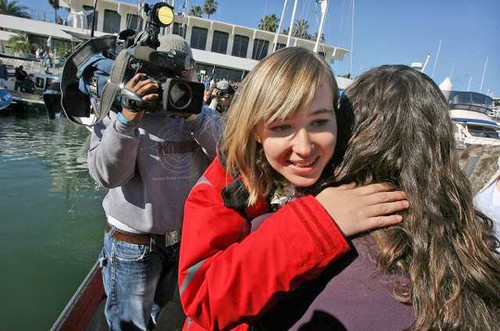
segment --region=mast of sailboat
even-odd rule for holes
[[[353,51],[354,47],[353,43],[354,37],[354,18],[355,4],[355,0],[352,0],[352,4],[351,23],[351,40],[350,59],[350,63],[349,72],[351,79],[353,76],[352,68],[353,64]]]
[[[470,76],[469,74],[469,80],[468,84],[467,91],[470,91],[471,84],[472,78],[471,74]]]
[[[327,0],[316,0],[319,5],[320,5],[321,11],[321,17],[320,24],[314,50],[315,53],[318,53],[319,48],[319,44],[321,40],[323,28],[324,28],[324,23],[328,9],[329,1]]]
[[[285,12],[287,6],[288,0],[285,0],[280,19],[279,20],[278,27],[275,33],[274,41],[273,52],[275,52],[277,48],[278,41],[278,37],[281,30],[283,19]]]
[[[488,62],[488,58],[490,57],[487,56],[485,61],[485,65],[484,65],[482,77],[480,85],[479,92],[483,93],[482,92],[482,90],[485,77],[486,70]]]
[[[431,76],[431,78],[434,78],[435,71],[436,69],[437,63],[439,56],[442,44],[442,41],[444,40],[440,40],[437,52],[436,57],[434,64],[433,69]]]
[[[291,46],[291,40],[293,28],[295,17],[297,7],[298,3],[298,0],[295,0],[293,8],[291,21],[288,35],[287,44],[286,46],[289,47]]]
[[[94,0],[93,12],[92,17],[92,22],[90,38],[94,37],[95,23],[96,16],[96,12],[97,0]]]
[[[421,72],[424,73],[425,70],[430,60],[431,56],[429,53],[426,56],[426,58],[423,65],[422,66]]]

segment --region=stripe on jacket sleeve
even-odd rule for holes
[[[182,297],[182,295],[184,291],[187,287],[198,271],[203,263],[206,259],[200,261],[199,262],[187,269],[186,276],[185,276],[180,289],[180,294]]]

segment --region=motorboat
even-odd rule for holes
[[[493,99],[486,95],[477,92],[463,91],[451,91],[448,97],[449,110],[451,118],[454,124],[455,136],[458,144],[464,147],[471,145],[500,145],[500,125],[492,118],[493,114]]]
[[[32,113],[43,113],[47,111],[43,99],[43,95],[50,85],[59,80],[59,76],[55,74],[47,73],[36,71],[27,71],[28,78],[16,89],[16,82],[14,65],[7,66],[8,78],[4,83],[4,88],[11,97],[11,101],[9,102],[8,109],[17,114]]]

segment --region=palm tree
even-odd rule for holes
[[[305,39],[309,39],[311,38],[309,32],[308,33],[309,28],[309,24],[308,24],[307,20],[301,19],[299,19],[295,24],[293,33],[296,37]]]
[[[279,24],[279,20],[275,14],[271,14],[273,15],[267,15],[263,17],[260,21],[260,23],[257,28],[265,31],[276,32],[277,29]]]
[[[18,1],[0,0],[0,14],[1,14],[20,17],[25,18],[30,18],[29,14],[24,11],[29,8],[25,7],[27,6],[18,5]]]
[[[325,43],[326,40],[323,32],[321,35],[320,41],[321,43]],[[318,32],[317,32],[309,39],[316,41],[316,40],[318,36]]]
[[[191,9],[189,13],[190,16],[201,17],[202,17],[203,12],[203,8],[202,10],[201,6],[198,5],[196,6],[191,7]]]
[[[54,9],[55,13],[55,18],[54,22],[57,23],[57,16],[58,18],[57,12],[60,7],[59,2],[59,0],[48,0],[48,1],[50,5]]]
[[[294,27],[292,31],[292,36],[299,38],[306,39],[310,40],[313,37],[308,33],[309,25],[307,21],[303,19],[299,19],[294,25]],[[289,28],[287,28],[283,30],[283,34],[288,34],[289,32]]]
[[[24,54],[29,53],[30,49],[30,44],[28,40],[27,35],[24,33],[19,33],[10,37],[7,43],[8,47],[14,52],[16,53],[20,53]]]
[[[214,14],[216,12],[218,5],[217,1],[215,0],[204,0],[203,7],[203,12],[208,15],[208,19],[210,19],[210,15]]]

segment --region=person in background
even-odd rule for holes
[[[42,61],[43,57],[43,49],[39,47],[39,49],[38,47],[35,53],[35,57],[38,62]]]
[[[216,85],[216,87],[208,90],[205,95],[205,102],[209,107],[211,109],[220,113],[224,113],[228,110],[235,92],[235,91],[229,83],[229,82],[225,80],[220,80]]]
[[[3,62],[0,58],[0,87],[5,87],[5,85],[8,79],[8,73],[7,68],[5,64],[3,64]]]
[[[446,101],[439,87],[427,76],[409,67],[400,65],[388,65],[372,69],[359,76],[353,84],[346,89],[338,111],[339,133],[337,149],[339,158],[344,155],[332,179],[335,185],[355,182],[359,185],[381,181],[389,181],[405,192],[411,207],[402,212],[404,221],[392,227],[378,229],[352,239],[352,249],[347,255],[333,263],[315,279],[300,286],[276,303],[259,322],[263,329],[274,330],[500,330],[500,256],[494,249],[499,245],[493,234],[491,221],[475,210],[469,182],[459,166],[452,125]],[[261,228],[267,225],[269,218],[262,222]]]
[[[325,176],[331,174],[337,133],[336,115],[338,88],[331,68],[318,53],[299,47],[288,47],[280,50],[263,59],[247,76],[235,97],[227,115],[219,154],[190,193],[185,206],[179,267],[179,284],[181,299],[187,317],[184,330],[250,330],[281,296],[317,276],[334,261],[349,251],[349,237],[368,230],[399,223],[403,218],[396,213],[408,207],[404,192],[398,191],[390,184],[380,183],[357,187],[349,184],[338,187],[323,187]],[[261,227],[251,233],[252,219],[274,211]]]
[[[42,62],[42,64],[45,69],[45,73],[50,73],[50,69],[52,66],[52,58],[51,54],[47,51],[45,51],[43,55]]]
[[[179,240],[184,201],[192,187],[216,154],[215,149],[219,134],[219,119],[217,114],[204,107],[199,114],[187,116],[180,114],[172,116],[164,112],[133,111],[124,108],[118,113],[111,111],[103,121],[95,125],[88,154],[88,166],[91,176],[101,185],[109,189],[102,205],[106,215],[104,245],[100,259],[103,269],[103,280],[107,298],[104,312],[111,330],[149,330],[157,325],[162,307],[168,330],[175,330],[181,327],[184,317],[176,288]],[[173,50],[187,54],[191,68],[183,73],[184,78],[194,80],[194,62],[189,45],[178,35],[168,35],[160,39],[160,51]],[[144,74],[137,74],[127,84],[127,88],[148,101],[156,100],[158,96],[158,83],[151,79],[144,79]]]
[[[17,91],[19,90],[24,91],[23,85],[26,80],[28,79],[28,75],[26,71],[25,72],[22,65],[19,65],[21,66],[15,68],[15,76],[16,80],[14,90]]]
[[[473,193],[475,194],[474,199],[474,204],[477,209],[493,220],[496,237],[500,240],[500,146],[484,145],[471,145],[461,152],[460,157],[464,170],[471,180]]]

